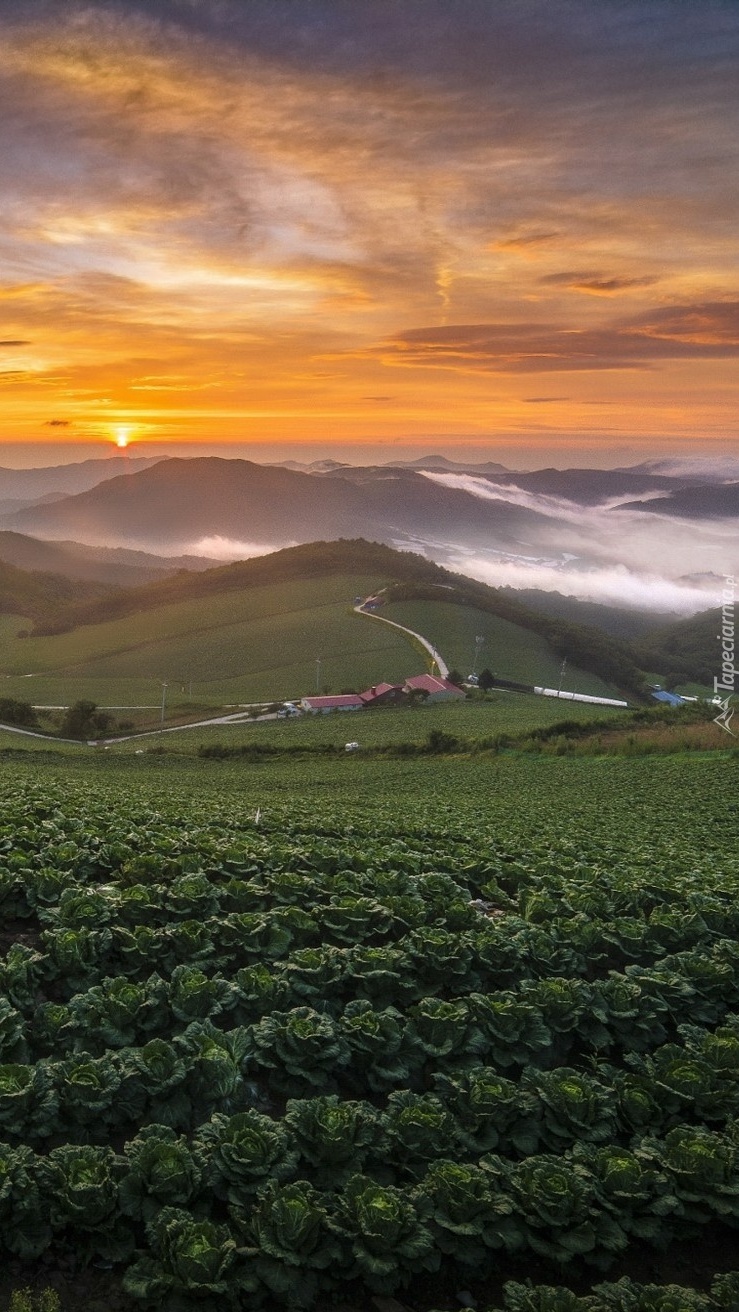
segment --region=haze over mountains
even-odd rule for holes
[[[349,466],[332,460],[274,465],[209,457],[126,460],[124,473],[118,460],[89,461],[60,469],[0,471],[0,527],[13,533],[107,549],[164,554],[167,561],[108,559],[107,565],[165,571],[180,556],[240,559],[297,543],[358,536],[417,551],[456,570],[493,584],[558,592],[590,601],[688,614],[715,604],[721,581],[736,565],[739,486],[734,462],[702,469],[654,460],[633,468],[514,471],[492,461],[473,465],[433,456],[383,465]],[[34,493],[33,503],[8,508],[7,502]]]

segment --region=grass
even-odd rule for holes
[[[477,660],[477,671],[487,667],[500,677],[538,686],[559,687],[562,659],[541,636],[509,621],[471,607],[440,601],[403,601],[388,604],[380,614],[422,633],[436,646],[451,668],[456,668],[464,677],[472,671],[476,653],[476,637],[484,638]],[[564,690],[611,697],[619,696],[618,690],[598,676],[567,665],[562,686]]]
[[[498,693],[489,698],[417,707],[382,708],[351,713],[334,713],[324,716],[303,716],[297,719],[184,730],[147,740],[146,745],[163,745],[168,752],[189,754],[202,745],[222,744],[228,746],[267,744],[288,749],[326,745],[342,746],[348,741],[359,741],[364,748],[402,742],[422,742],[434,728],[465,738],[505,732],[515,733],[552,724],[564,719],[586,720],[602,716],[606,722],[613,714],[611,708],[556,702],[533,695]],[[134,741],[116,746],[115,751],[134,751],[143,744]]]
[[[352,612],[353,597],[373,591],[380,581],[377,577],[345,575],[285,583],[177,603],[128,617],[48,637],[18,638],[18,630],[27,627],[27,621],[6,618],[0,629],[1,694],[41,704],[65,705],[84,697],[103,705],[158,705],[163,681],[170,683],[170,700],[214,705],[296,697],[315,690],[319,655],[321,688],[365,687],[382,679],[398,682],[423,667],[410,641],[389,627],[371,623]]]

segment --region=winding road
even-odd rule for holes
[[[448,678],[449,668],[441,655],[424,636],[409,628],[366,609],[368,602],[367,598],[361,603],[353,608],[356,613],[398,629],[416,640],[430,655],[436,664],[440,677],[444,679]]]
[[[138,739],[174,733],[185,730],[224,724],[251,723],[278,718],[275,712],[267,713],[255,717],[246,710],[175,726],[168,726],[120,736],[88,741],[85,745],[93,747],[113,745]],[[366,609],[372,599],[366,599],[353,608],[356,613],[399,630],[413,639],[428,652],[434,662],[442,679],[448,678],[449,668],[438,650],[421,634],[409,628]],[[65,742],[80,746],[84,740],[62,739],[58,737],[0,722],[0,730],[54,743]]]

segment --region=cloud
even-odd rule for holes
[[[4,340],[0,340],[0,347],[9,348],[22,347],[31,345],[30,341],[22,339],[8,339]]]
[[[571,272],[561,272],[542,276],[538,281],[544,285],[561,285],[572,291],[593,295],[608,296],[652,286],[660,280],[655,276],[608,277],[594,274],[579,274]]]
[[[296,545],[283,543],[273,545],[255,544],[231,539],[218,535],[213,535],[199,539],[184,546],[181,554],[206,557],[225,562],[248,559],[272,553],[287,545]]]
[[[506,238],[502,238],[490,243],[491,250],[510,251],[517,254],[528,255],[538,247],[549,246],[560,238],[561,234],[555,230],[550,232],[538,232],[516,235]]]
[[[651,367],[655,362],[685,359],[727,359],[739,356],[739,301],[657,308],[631,320],[616,321],[602,328],[576,327],[564,324],[514,323],[487,323],[413,329],[400,334],[379,350],[385,363],[451,369],[476,370],[506,373],[635,369]]]
[[[660,358],[689,358],[641,339],[665,339],[665,326],[614,323],[612,299],[638,293],[643,304],[658,277],[660,301],[709,303],[736,290],[734,227],[737,125],[734,55],[737,30],[722,2],[696,6],[617,0],[593,7],[588,0],[492,5],[454,0],[378,0],[367,6],[331,0],[276,6],[273,0],[29,0],[28,5],[0,5],[0,92],[3,102],[4,207],[0,222],[1,295],[13,303],[3,331],[13,342],[32,337],[49,370],[96,373],[91,395],[110,396],[113,404],[154,408],[151,377],[183,371],[212,414],[257,408],[297,414],[290,435],[313,413],[313,431],[327,432],[307,377],[312,363],[338,345],[343,367],[319,400],[357,433],[369,396],[386,394],[381,362],[482,373],[653,368]],[[376,413],[388,436],[432,429],[480,432],[478,402],[427,376],[399,381],[399,411]],[[718,383],[681,382],[681,422],[699,429],[726,404],[729,370]],[[487,326],[494,336],[482,342],[431,336],[443,312],[451,325]],[[568,320],[551,307],[557,287],[567,293]],[[658,421],[674,432],[675,407],[670,396]],[[732,359],[707,341],[703,359]],[[267,344],[258,360],[250,337],[256,332]],[[397,333],[384,353],[367,349]],[[210,433],[205,412],[197,417],[202,437]],[[494,431],[500,415],[486,408]]]
[[[450,561],[452,567],[493,586],[520,589],[541,589],[607,605],[659,611],[687,616],[717,604],[716,591],[678,583],[653,572],[637,572],[624,566],[616,565],[596,568],[567,570],[558,564],[497,559],[464,554]]]
[[[704,456],[656,458],[644,462],[636,468],[654,474],[661,474],[676,477],[690,481],[729,483],[739,481],[739,456],[725,456]]]
[[[645,511],[637,512],[622,508],[629,496],[611,496],[596,505],[581,505],[558,495],[544,494],[472,475],[425,473],[424,477],[490,502],[508,502],[536,513],[538,518],[526,527],[526,543],[507,551],[477,551],[463,565],[459,547],[448,550],[460,569],[488,582],[520,588],[540,587],[610,604],[624,604],[689,613],[717,604],[717,590],[687,584],[684,576],[709,571],[722,575],[738,569],[736,519],[704,521],[670,520]],[[655,501],[661,494],[655,491],[648,498]],[[724,463],[722,468],[730,473],[733,465]]]
[[[52,419],[44,422],[43,426],[58,428],[66,428],[72,426],[72,421],[61,419]]]

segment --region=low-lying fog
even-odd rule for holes
[[[724,578],[739,570],[739,537],[735,519],[691,520],[619,508],[635,496],[611,498],[596,506],[587,506],[559,497],[528,491],[475,476],[427,472],[425,476],[433,481],[465,491],[484,500],[505,500],[547,517],[552,527],[539,525],[530,532],[530,540],[509,552],[470,550],[459,544],[450,546],[444,564],[492,585],[555,591],[584,600],[688,615],[719,604]],[[641,501],[653,500],[665,494],[641,494]],[[438,559],[438,550],[429,549],[428,555]]]

